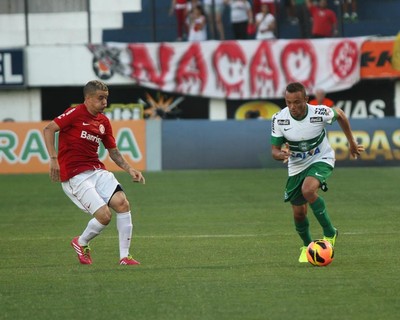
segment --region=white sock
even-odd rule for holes
[[[87,227],[81,235],[78,240],[79,245],[83,246],[87,246],[90,240],[91,240],[101,233],[101,231],[107,226],[102,224],[95,218],[92,218],[88,223]]]
[[[128,212],[122,213],[118,213],[116,216],[116,220],[117,228],[119,235],[119,243],[120,259],[121,259],[128,256],[130,247],[133,228],[132,220],[130,211]]]

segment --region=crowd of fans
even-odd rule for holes
[[[226,36],[223,21],[223,12],[229,9],[230,23],[233,39],[237,40],[256,39],[274,39],[278,37],[278,28],[283,16],[290,24],[298,26],[300,38],[317,38],[338,36],[338,17],[328,0],[251,0],[171,0],[170,15],[175,15],[177,26],[177,41],[201,41],[210,39],[225,40]],[[344,22],[356,22],[358,18],[356,0],[336,0],[335,5],[341,5]],[[280,12],[282,7],[284,12]]]

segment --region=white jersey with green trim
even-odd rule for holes
[[[301,120],[296,120],[291,116],[288,106],[272,116],[271,139],[271,144],[278,146],[288,143],[291,154],[288,163],[288,172],[289,176],[293,176],[301,172],[307,168],[312,164],[316,162],[324,162],[334,167],[335,159],[335,153],[328,141],[325,128],[327,124],[331,124],[336,120],[337,114],[335,110],[324,105],[313,106],[307,104],[307,115]]]

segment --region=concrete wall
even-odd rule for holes
[[[29,0],[27,9],[24,5],[24,0],[0,0],[0,48],[13,47],[19,47],[29,45],[85,44],[89,42],[96,43],[103,43],[103,30],[107,29],[117,29],[122,27],[123,23],[123,12],[137,12],[141,11],[141,0],[115,0],[111,1],[105,0]],[[90,17],[88,13],[88,3],[90,8]]]
[[[4,120],[9,118],[19,122],[37,121],[41,121],[41,100],[40,89],[28,89],[22,90],[4,90],[0,95],[0,122]]]

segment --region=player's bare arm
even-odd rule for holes
[[[290,157],[290,151],[288,147],[289,146],[281,147],[272,145],[272,155],[273,159],[280,161],[287,162],[289,157]]]
[[[43,133],[46,147],[49,155],[50,157],[50,177],[52,181],[56,182],[60,181],[60,169],[59,164],[57,158],[57,152],[55,148],[55,133],[59,131],[60,127],[53,121],[52,121],[43,129]]]
[[[363,146],[358,144],[353,135],[351,129],[349,121],[344,112],[339,108],[336,107],[334,108],[337,114],[337,120],[344,133],[345,134],[348,141],[349,145],[350,152],[352,157],[356,159],[358,155],[365,150]]]
[[[126,161],[122,155],[117,148],[112,148],[114,149],[108,149],[110,157],[117,165],[131,175],[131,176],[135,182],[140,182],[144,184],[145,184],[145,179],[140,171],[137,170],[131,167],[130,166]]]

